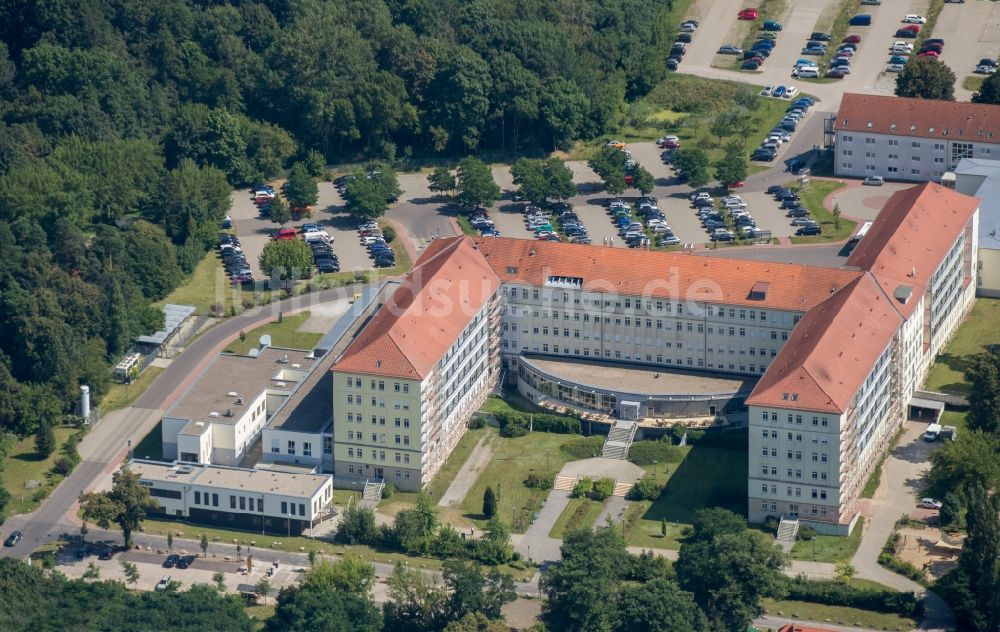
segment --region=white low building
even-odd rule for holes
[[[954,176],[942,182],[947,186],[953,186],[958,192],[979,197],[981,201],[980,210],[980,224],[978,236],[978,259],[976,276],[977,294],[985,297],[1000,298],[1000,160],[991,160],[970,158],[962,160],[954,171]]]
[[[139,476],[139,484],[148,488],[151,496],[160,506],[159,514],[166,518],[181,518],[200,523],[240,529],[261,533],[300,535],[331,516],[332,480],[330,476],[275,468],[251,469],[178,462],[170,463],[134,459],[129,465],[131,471]]]

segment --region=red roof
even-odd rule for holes
[[[427,376],[469,323],[495,293],[500,281],[478,251],[475,243],[468,236],[433,241],[388,301],[375,315],[332,367],[331,371],[358,373],[407,379],[421,379]]]
[[[838,414],[847,410],[854,396],[903,321],[889,297],[880,289],[872,276],[865,274],[831,296],[820,305],[810,310],[800,321],[787,342],[761,378],[747,401],[747,405],[796,409]]]
[[[845,93],[842,98],[834,125],[834,131],[852,131],[862,133],[874,133],[919,138],[930,138],[965,142],[1000,143],[1000,105],[980,104],[888,96]]]
[[[502,238],[477,239],[480,250],[502,282],[514,282],[542,286],[552,276],[580,279],[584,290],[629,295],[711,302],[803,312],[818,304],[859,276],[859,272],[793,264],[720,258],[668,252],[644,251],[564,243]]]
[[[888,296],[903,295],[921,296],[935,269],[945,257],[961,232],[965,230],[979,205],[979,199],[931,182],[894,193],[848,259],[847,264],[871,271]],[[896,306],[906,318],[913,312],[918,301],[896,299]]]

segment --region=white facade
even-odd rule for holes
[[[835,172],[837,176],[862,178],[873,175],[877,175],[896,180],[927,181],[940,181],[944,173],[953,169],[964,158],[1000,158],[1000,147],[993,143],[977,142],[971,138],[919,138],[887,134],[837,130],[835,137]]]

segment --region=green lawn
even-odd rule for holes
[[[241,342],[238,338],[226,347],[225,352],[234,353],[245,353],[259,343],[260,337],[266,334],[271,336],[271,346],[306,350],[311,349],[321,338],[323,334],[311,332],[301,332],[297,330],[310,316],[310,311],[304,311],[293,315],[283,317],[282,322],[274,321],[247,332],[245,344]]]
[[[962,395],[969,394],[969,387],[964,378],[964,373],[971,363],[972,356],[985,351],[991,345],[1000,344],[1000,299],[978,298],[968,318],[958,329],[954,337],[932,367],[925,382],[925,389],[933,391],[939,391]]]
[[[133,450],[134,458],[156,460],[163,460],[162,447],[162,422],[158,422],[152,430],[140,441],[135,446]]]
[[[99,406],[101,413],[106,414],[130,406],[152,383],[164,369],[154,366],[149,366],[129,385],[112,382],[106,394],[101,398]]]
[[[643,503],[646,509],[627,536],[628,545],[652,548],[679,549],[683,527],[690,524],[696,510],[711,507],[725,507],[741,515],[747,514],[747,433],[743,431],[733,431],[723,434],[709,434],[694,444],[679,464],[657,465],[658,475],[669,476],[662,494],[656,501]],[[664,517],[668,522],[667,537],[661,535],[661,521]]]
[[[528,488],[522,483],[532,471],[540,476],[551,476],[557,474],[565,463],[573,458],[559,447],[575,442],[579,436],[534,432],[522,437],[512,438],[498,438],[497,449],[493,458],[472,487],[461,505],[464,517],[481,525],[486,524],[481,513],[483,495],[487,485],[492,486],[498,497],[497,515],[506,522],[512,523],[515,532],[523,533],[531,522],[531,518],[539,509],[550,490]]]
[[[220,261],[214,251],[209,251],[187,279],[186,279],[166,297],[155,305],[161,306],[169,303],[183,305],[192,305],[196,307],[196,314],[205,314],[210,312],[211,305],[216,304],[227,306],[231,304],[233,291]]]
[[[787,618],[800,619],[805,621],[816,622],[821,625],[825,622],[873,630],[912,630],[916,625],[916,620],[889,613],[884,613],[845,607],[831,606],[798,601],[777,600],[765,598],[761,601],[766,614]]]
[[[57,448],[49,457],[43,458],[35,452],[35,441],[33,435],[11,443],[2,473],[3,485],[10,494],[10,501],[6,508],[7,515],[26,513],[33,511],[48,494],[63,478],[50,471],[56,460],[62,456],[60,448],[65,441],[77,429],[65,426],[56,426],[54,430]],[[26,487],[26,483],[33,480],[40,484],[31,490]]]
[[[960,436],[967,428],[967,423],[968,411],[947,410],[946,409],[941,416],[940,423],[943,425],[955,426]]]
[[[814,220],[818,222],[823,230],[821,235],[801,237],[792,237],[792,243],[821,243],[845,240],[853,233],[857,223],[841,216],[838,229],[833,214],[824,207],[823,200],[831,193],[845,186],[843,182],[812,179],[800,192],[803,204],[809,209]],[[798,188],[798,180],[785,184],[792,188]]]
[[[604,503],[584,498],[573,498],[569,503],[557,520],[549,534],[551,538],[562,539],[565,533],[581,528],[591,528],[602,510]]]
[[[858,548],[863,530],[863,518],[860,518],[849,536],[838,536],[818,535],[809,541],[796,541],[790,553],[790,559],[833,563],[839,561],[851,559]]]
[[[974,76],[968,76],[963,80],[962,87],[967,90],[975,92],[980,90],[985,79],[985,76],[979,75]]]

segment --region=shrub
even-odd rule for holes
[[[374,513],[371,508],[354,505],[345,511],[337,532],[337,539],[347,544],[371,544],[378,538]]]
[[[550,476],[539,476],[533,472],[528,474],[528,475],[524,481],[524,485],[529,488],[535,488],[544,490],[551,489],[553,482],[553,478]]]
[[[628,494],[628,500],[654,500],[660,496],[662,489],[662,485],[651,476],[645,476],[634,483]]]
[[[656,440],[654,441],[635,441],[629,449],[628,460],[638,465],[646,466],[652,465],[654,460],[658,463],[678,462],[683,452],[674,446],[667,440]]]
[[[591,495],[593,499],[600,501],[604,501],[612,495],[615,485],[615,479],[605,477],[600,479],[594,483],[593,490]]]
[[[816,537],[817,533],[813,528],[806,526],[802,526],[799,530],[797,535],[797,539],[803,541],[810,541]]]
[[[780,519],[774,516],[767,516],[763,524],[764,528],[768,531],[774,535],[776,535],[780,525]]]
[[[443,525],[436,534],[431,544],[431,551],[434,556],[443,559],[462,559],[468,557],[470,548],[470,540],[465,540],[454,528],[449,525]]]
[[[912,564],[896,557],[887,551],[883,551],[878,558],[878,563],[883,566],[896,573],[904,576],[914,581],[920,582],[925,579],[925,572]]]
[[[68,457],[60,457],[55,462],[51,470],[56,474],[62,476],[68,476],[74,468],[74,466]]]
[[[484,416],[479,415],[475,415],[470,418],[468,425],[468,429],[480,429],[486,426],[486,420]]]
[[[812,581],[801,578],[788,580],[786,590],[786,599],[834,606],[851,607],[870,611],[891,612],[905,616],[919,618],[922,614],[921,602],[913,592],[899,592],[887,589],[860,588],[833,581]]]
[[[395,485],[390,482],[384,485],[382,489],[382,498],[387,499],[392,497],[395,493],[397,491]]]
[[[392,243],[395,239],[397,235],[395,230],[391,225],[386,225],[382,227],[382,232],[384,239],[386,243]]]
[[[585,477],[578,480],[575,485],[572,492],[572,497],[577,498],[588,495],[593,489],[593,481],[589,477]]]
[[[516,412],[499,412],[494,414],[501,431],[501,436],[510,437],[522,436],[528,432],[529,427],[535,431],[562,434],[581,434],[580,420],[574,417],[544,414],[534,414],[530,416],[526,413]]]

